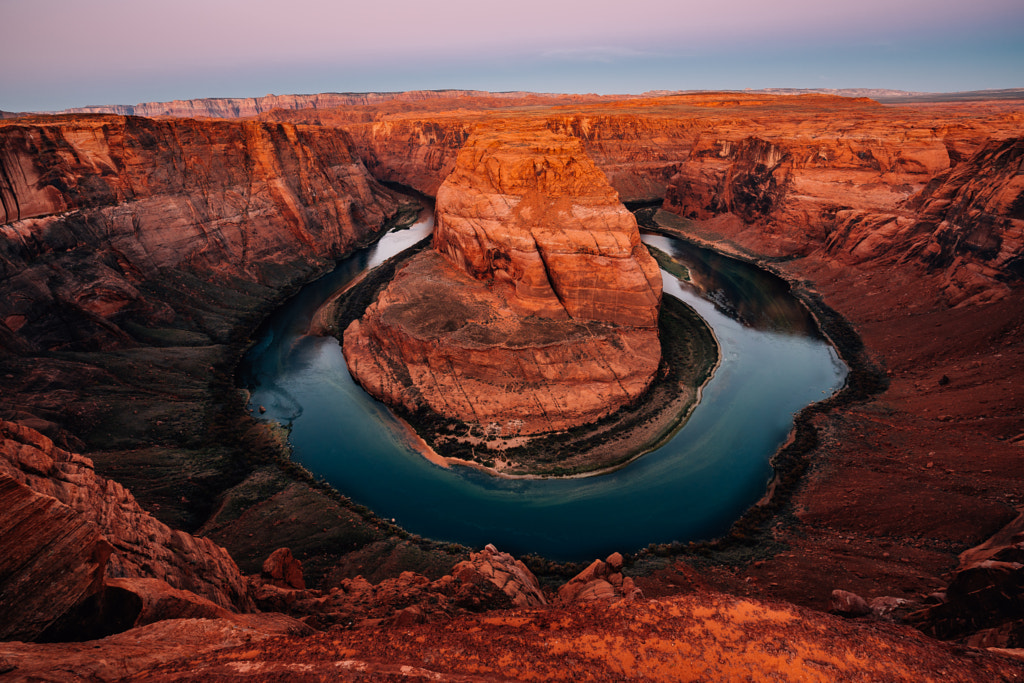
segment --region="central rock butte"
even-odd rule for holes
[[[641,243],[635,220],[576,139],[542,130],[514,131],[497,129],[474,133],[459,154],[454,169],[437,193],[434,249],[414,257],[344,335],[344,352],[353,376],[375,397],[413,413],[424,410],[479,426],[491,436],[528,435],[567,429],[600,418],[639,398],[654,378],[661,356],[657,325],[662,283],[657,265]]]

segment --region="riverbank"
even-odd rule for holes
[[[717,233],[718,226],[657,212],[662,224],[645,227],[729,254],[783,277],[808,308],[850,369],[845,389],[826,401],[809,406],[798,414],[789,439],[772,460],[776,473],[764,498],[737,521],[727,535],[706,544],[656,544],[634,558],[634,570],[647,575],[641,583],[649,595],[695,580],[694,567],[699,567],[700,584],[747,595],[769,596],[825,610],[833,588],[849,589],[867,598],[889,595],[912,601],[944,588],[962,550],[980,543],[1014,517],[1022,502],[1019,493],[1019,412],[1015,418],[1012,407],[1020,404],[1020,299],[954,309],[942,300],[935,275],[914,269],[856,268],[819,251],[800,258],[760,257],[757,244],[733,241],[733,232]]]
[[[810,457],[820,443],[816,419],[838,409],[866,399],[884,390],[887,383],[885,372],[866,356],[861,338],[847,320],[825,303],[823,297],[805,282],[799,282],[776,265],[789,259],[761,257],[728,240],[716,239],[713,232],[705,231],[700,224],[659,209],[646,209],[636,212],[642,230],[686,241],[757,267],[788,282],[792,294],[810,313],[821,333],[849,369],[844,386],[830,397],[807,406],[795,415],[792,429],[771,460],[773,475],[762,498],[742,515],[722,537],[708,541],[683,543],[653,544],[636,555],[634,559],[640,566],[648,565],[653,557],[682,557],[725,564],[746,563],[768,555],[777,549],[777,543],[767,525],[788,509],[798,486],[811,465]]]
[[[434,576],[442,575],[468,551],[452,545],[419,539],[349,499],[291,460],[286,431],[268,424],[247,410],[244,390],[239,390],[236,376],[239,363],[265,319],[308,284],[332,270],[334,261],[283,266],[272,287],[254,286],[233,280],[210,282],[182,273],[166,272],[163,282],[146,284],[147,290],[162,299],[188,301],[193,319],[176,320],[160,331],[168,338],[148,346],[115,350],[53,354],[49,362],[99,379],[80,387],[68,383],[66,390],[82,397],[68,404],[81,407],[80,430],[89,447],[80,449],[95,463],[97,472],[126,486],[146,510],[174,528],[204,536],[227,548],[243,572],[258,572],[267,556],[279,547],[289,547],[303,562],[306,579],[311,585],[359,574],[374,578],[408,569]],[[355,244],[349,254],[373,244],[382,234],[415,221],[420,206],[411,203],[403,205],[371,235]],[[189,329],[196,319],[205,323],[204,338]],[[7,359],[8,373],[22,360]]]
[[[415,449],[429,461],[443,467],[460,466],[473,468],[499,478],[529,480],[553,478],[577,479],[605,475],[622,468],[667,443],[686,423],[699,403],[704,389],[713,377],[721,362],[720,348],[710,327],[703,326],[710,338],[710,345],[691,316],[701,320],[688,306],[671,297],[666,298],[669,309],[660,327],[670,349],[666,352],[663,340],[663,353],[667,354],[662,368],[646,396],[609,417],[610,423],[585,428],[580,437],[583,443],[592,445],[576,454],[571,461],[582,463],[575,472],[554,474],[541,472],[515,473],[514,468],[523,466],[507,457],[505,452],[493,457],[493,466],[484,461],[441,455],[410,427],[416,436]],[[692,358],[695,348],[702,361],[696,367],[685,364]],[[558,440],[571,449],[572,442],[560,434]],[[588,468],[598,458],[607,465],[601,467]],[[684,336],[695,329],[699,331],[696,340]],[[531,447],[541,449],[535,444],[519,444],[519,448]],[[715,360],[709,368],[706,363],[713,355]],[[487,458],[490,454],[485,452],[478,457]],[[563,461],[558,464],[567,470]]]

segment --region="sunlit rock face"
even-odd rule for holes
[[[496,130],[474,134],[460,152],[454,170],[438,191],[434,250],[411,260],[361,319],[346,331],[344,349],[352,373],[371,394],[412,411],[425,407],[445,416],[525,434],[558,430],[592,421],[638,398],[651,382],[661,357],[656,325],[662,287],[658,268],[640,242],[635,221],[577,140],[545,131]]]
[[[459,155],[456,168],[439,190],[434,247],[461,269],[478,280],[489,281],[520,314],[597,321],[640,327],[655,326],[661,290],[658,268],[641,243],[633,215],[619,202],[618,195],[575,139],[540,131],[523,140],[510,133],[498,132],[476,136]]]

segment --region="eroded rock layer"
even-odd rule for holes
[[[230,280],[279,285],[280,270],[292,269],[287,278],[310,267],[322,267],[369,235],[398,207],[394,197],[371,178],[351,151],[345,133],[281,124],[271,125],[248,122],[155,121],[131,117],[45,117],[6,123],[0,130],[0,317],[0,347],[16,344],[40,349],[103,342],[124,344],[131,333],[119,328],[124,321],[147,327],[164,327],[180,314],[145,286],[150,280],[167,280],[169,268],[221,282]]]
[[[518,132],[491,131],[475,135],[460,152],[456,169],[438,191],[434,252],[424,253],[407,264],[361,319],[346,330],[344,349],[352,373],[371,394],[413,412],[425,407],[443,416],[500,428],[501,433],[530,434],[564,429],[596,419],[639,397],[649,384],[660,362],[660,348],[656,325],[662,285],[656,264],[641,244],[635,221],[577,141],[544,131]]]
[[[618,195],[586,154],[578,140],[542,131],[525,134],[494,132],[476,135],[461,151],[455,169],[438,191],[434,247],[453,263],[478,280],[489,281],[520,314],[647,327],[655,326],[662,287],[657,266],[640,242],[635,219],[618,200]]]
[[[54,620],[100,588],[103,577],[152,578],[201,595],[219,606],[234,610],[252,608],[248,585],[226,550],[208,540],[169,528],[145,512],[122,485],[97,475],[89,458],[57,448],[50,439],[27,427],[0,420],[0,547],[4,550],[0,568],[0,611],[4,625],[0,630],[0,637],[30,639],[42,633]]]

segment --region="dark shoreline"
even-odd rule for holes
[[[791,294],[805,306],[815,320],[822,335],[835,349],[849,369],[844,386],[829,398],[806,406],[794,416],[794,425],[787,440],[769,460],[774,472],[763,497],[736,520],[724,536],[706,541],[653,544],[629,557],[628,561],[634,566],[650,564],[656,558],[689,559],[712,564],[743,565],[771,554],[778,545],[770,535],[771,523],[790,514],[793,495],[811,464],[810,454],[819,444],[818,428],[813,425],[814,418],[865,400],[883,391],[889,385],[885,372],[866,357],[862,340],[853,327],[844,317],[825,303],[822,295],[810,287],[779,272],[771,263],[781,260],[761,258],[738,248],[730,249],[725,245],[656,222],[655,212],[644,215],[639,211],[637,216],[643,230],[682,240],[755,266],[789,283]]]

